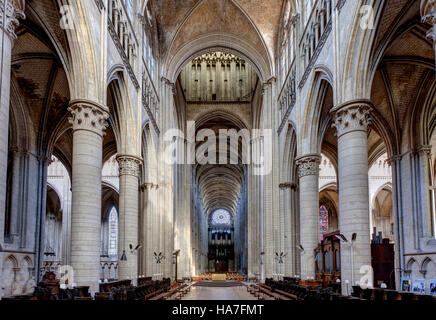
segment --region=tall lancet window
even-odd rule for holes
[[[323,239],[323,235],[327,233],[328,231],[328,211],[325,206],[321,206],[319,212],[319,221],[320,233],[320,237],[321,241]]]
[[[109,217],[109,244],[108,255],[111,256],[116,256],[118,253],[118,214],[115,207],[114,206],[111,210]]]

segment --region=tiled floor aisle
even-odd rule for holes
[[[224,288],[214,287],[192,287],[191,292],[186,295],[182,300],[258,300],[254,296],[248,293],[246,287],[240,286],[242,287],[228,287]]]

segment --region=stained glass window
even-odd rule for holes
[[[327,233],[328,231],[328,211],[325,206],[321,206],[319,210],[319,219],[320,233],[320,237],[321,241],[323,239],[323,235]]]
[[[214,211],[211,218],[211,223],[214,225],[230,225],[231,223],[231,215],[228,211],[223,209],[219,209],[219,210]]]
[[[108,252],[109,256],[115,256],[117,255],[118,247],[118,216],[115,208],[114,206],[111,210],[109,217],[109,247]]]

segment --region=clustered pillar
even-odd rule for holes
[[[134,156],[119,155],[117,158],[119,166],[120,189],[119,202],[119,213],[120,217],[119,224],[119,252],[118,259],[124,257],[128,260],[119,260],[118,279],[130,279],[135,280],[138,276],[138,246],[139,202],[139,170],[142,160]]]
[[[8,161],[8,142],[10,94],[11,58],[13,42],[16,38],[15,27],[18,23],[18,18],[24,18],[23,8],[17,8],[14,0],[0,0],[0,39],[1,43],[0,50],[0,54],[1,58],[0,63],[0,132],[0,272],[2,269],[3,258],[1,253],[4,245],[4,237],[6,194],[7,165]],[[0,299],[2,294],[2,290],[0,290]],[[0,289],[2,283],[0,278]]]
[[[367,129],[370,122],[370,113],[372,106],[371,101],[357,100],[340,105],[332,110],[333,117],[338,139],[338,170],[339,192],[339,230],[351,244],[353,232],[357,234],[352,249],[347,245],[341,246],[341,267],[342,289],[343,293],[351,293],[351,288],[362,276],[360,270],[362,266],[371,266],[370,233],[369,210],[368,171],[368,154]],[[353,258],[349,255],[353,251]]]
[[[274,97],[274,93],[276,88],[276,78],[271,78],[263,85],[262,96],[264,113],[263,124],[264,131],[260,138],[260,151],[261,158],[257,159],[263,159],[262,168],[259,173],[262,175],[263,185],[262,203],[263,207],[260,209],[263,216],[261,216],[260,229],[261,244],[260,245],[263,250],[261,253],[261,279],[273,277],[276,269],[277,261],[275,253],[278,253],[279,249],[278,228],[279,230],[279,181],[278,170],[279,164],[278,149],[279,149],[277,132],[278,124],[278,115],[277,104]],[[255,156],[259,156],[258,152]]]
[[[319,227],[319,173],[320,155],[312,154],[301,157],[297,159],[298,173],[300,181],[300,245],[299,249],[301,256],[301,279],[315,278],[314,251],[318,245],[320,232]]]
[[[84,100],[76,100],[71,102],[69,110],[72,116],[69,120],[73,127],[73,150],[72,173],[72,198],[71,231],[71,265],[74,271],[74,277],[73,282],[80,286],[89,286],[91,292],[97,292],[100,266],[100,239],[101,217],[101,208],[102,148],[103,138],[107,125],[107,120],[109,116],[107,107],[95,102]]]

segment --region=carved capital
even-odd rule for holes
[[[164,85],[168,86],[171,90],[173,95],[176,95],[176,88],[175,83],[172,82],[168,79],[164,77],[162,77],[161,80],[163,84]]]
[[[132,156],[127,156],[121,155],[117,157],[117,159],[119,167],[119,174],[120,176],[125,175],[130,175],[135,177],[139,177],[140,173],[140,166],[142,162],[140,158]]]
[[[101,136],[105,136],[105,131],[108,126],[107,121],[109,114],[107,108],[99,104],[90,101],[84,100],[75,100],[70,103],[68,110],[71,114],[69,121],[73,126],[73,131],[81,130],[85,130],[93,132]]]
[[[143,184],[142,184],[140,188],[141,188],[142,191],[150,190],[155,189],[157,190],[159,187],[159,186],[153,183],[148,182]]]
[[[272,78],[270,79],[262,84],[261,95],[265,95],[266,94],[268,90],[272,88],[273,81],[271,79],[274,79]]]
[[[391,157],[386,160],[388,164],[392,166],[393,165],[400,161],[401,161],[403,156],[401,155],[395,155]]]
[[[12,40],[16,39],[17,37],[15,33],[15,29],[19,23],[18,18],[25,19],[24,8],[24,1],[12,0],[0,0],[0,27],[9,37]]]
[[[435,45],[436,45],[436,0],[421,0],[421,12],[422,22],[425,23],[432,25],[432,28],[428,31],[427,36],[428,38],[432,39]]]
[[[434,25],[436,24],[436,0],[421,0],[421,12],[422,22],[424,23],[428,23]]]
[[[285,183],[281,183],[279,186],[279,187],[281,190],[285,190],[289,189],[296,190],[297,186],[296,183],[291,182],[287,182]]]
[[[432,147],[431,145],[421,145],[423,146],[419,146],[416,151],[419,155],[426,157],[429,157],[427,158],[431,159],[431,155]]]
[[[336,128],[336,133],[338,138],[347,133],[355,131],[365,131],[366,133],[368,127],[371,123],[370,117],[370,113],[373,109],[372,104],[369,100],[355,100],[341,105],[332,109],[333,119],[334,123],[332,127]]]
[[[435,45],[436,45],[436,23],[432,28],[428,30],[427,35],[426,33],[427,38],[432,39]]]
[[[290,21],[293,26],[297,25],[297,22],[298,24],[300,18],[300,14],[296,13],[298,14],[294,14],[291,18]]]
[[[319,166],[321,162],[321,158],[320,155],[314,154],[310,154],[312,155],[307,155],[296,159],[296,163],[298,170],[298,174],[299,178],[312,175],[318,175],[320,170]]]
[[[161,82],[165,85],[170,85],[172,83],[169,79],[165,77],[161,77]]]

